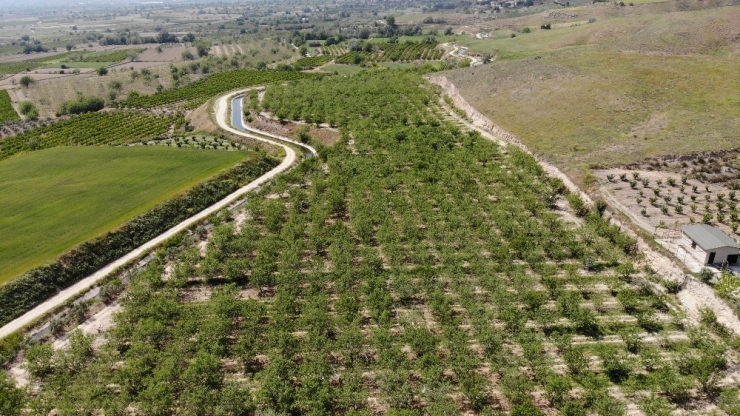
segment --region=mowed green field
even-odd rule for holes
[[[61,147],[29,153],[0,162],[0,270],[0,285],[30,269],[50,261],[76,245],[112,229],[209,177],[249,157],[249,152],[159,148]]]

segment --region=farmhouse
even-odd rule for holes
[[[690,245],[693,255],[701,260],[703,257],[703,265],[710,265],[714,264],[725,265],[732,265],[737,264],[740,251],[740,246],[736,241],[719,229],[705,224],[693,224],[681,228],[685,239],[689,240],[687,245]]]

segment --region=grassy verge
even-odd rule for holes
[[[117,227],[127,220],[166,200],[225,168],[245,159],[247,155],[243,152],[225,152],[178,149],[86,147],[62,147],[26,154],[0,163],[0,177],[4,178],[0,186],[0,232],[4,237],[0,243],[0,283],[6,282],[24,271],[50,261],[73,246]]]

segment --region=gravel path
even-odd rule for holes
[[[291,147],[283,143],[287,142],[299,146],[314,154],[316,153],[315,149],[283,137],[250,129],[253,132],[271,137],[271,139],[240,131],[230,126],[227,120],[230,99],[249,90],[242,90],[220,97],[216,102],[215,109],[216,117],[219,127],[232,133],[278,146],[284,149],[286,155],[282,162],[275,168],[224,198],[210,207],[187,219],[155,238],[108,265],[92,275],[61,291],[56,295],[23,315],[0,328],[0,339],[21,329],[76,296],[87,290],[99,281],[128,263],[135,260],[173,236],[214,213],[229,206],[245,194],[256,189],[261,185],[293,166],[298,159],[296,151]]]

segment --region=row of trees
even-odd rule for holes
[[[147,270],[132,280],[108,343],[98,352],[89,352],[89,341],[78,335],[70,351],[51,352],[49,346],[34,347],[31,372],[44,388],[27,402],[33,412],[69,414],[98,411],[114,414],[132,406],[144,414],[233,414],[263,412],[303,414],[368,413],[380,408],[403,414],[457,414],[463,412],[539,415],[545,410],[571,415],[624,415],[626,403],[609,395],[610,389],[652,392],[651,399],[637,403],[645,412],[713,400],[729,409],[738,389],[731,386],[720,392],[716,385],[729,353],[723,340],[703,330],[686,332],[666,307],[669,299],[641,283],[631,262],[633,250],[629,240],[603,218],[603,205],[590,208],[571,195],[567,198],[584,223],[565,223],[550,209],[566,192],[562,182],[548,177],[532,157],[515,148],[502,147],[444,121],[429,109],[439,98],[418,73],[385,71],[351,76],[298,81],[269,87],[264,102],[274,112],[335,121],[343,140],[281,176],[246,203],[248,220],[237,226],[229,215],[219,215],[211,232],[200,229],[167,245]],[[195,243],[210,233],[204,255]],[[192,294],[204,292],[206,297],[191,303]]]

